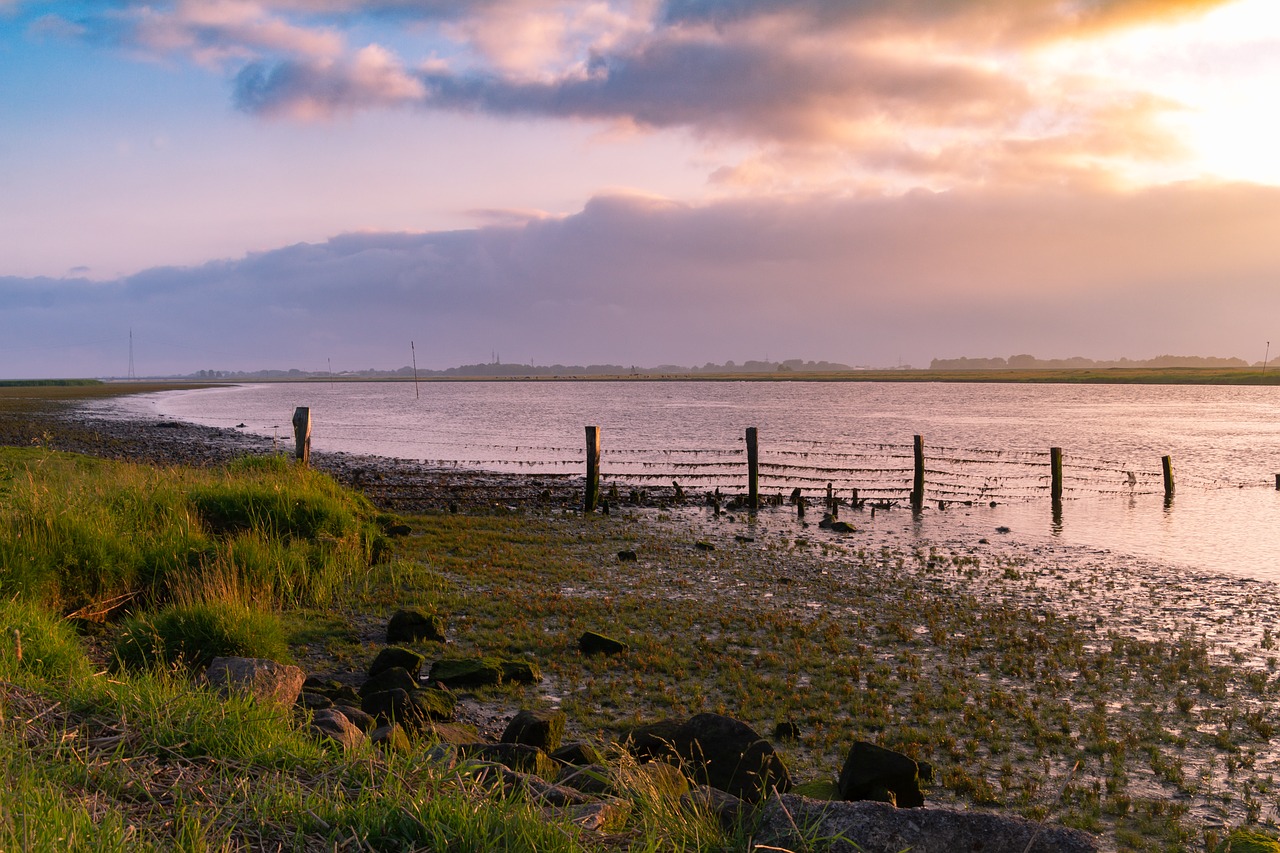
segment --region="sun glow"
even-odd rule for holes
[[[1274,0],[1241,0],[1196,19],[1172,25],[1141,27],[1094,41],[1054,46],[1040,58],[1054,70],[1086,75],[1115,88],[1148,93],[1169,103],[1159,123],[1188,151],[1184,162],[1139,170],[1150,177],[1213,178],[1280,185],[1280,5]]]

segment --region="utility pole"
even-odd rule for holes
[[[129,334],[129,357],[127,378],[130,380],[135,380],[136,376],[134,358],[133,339],[132,330],[130,327]]]

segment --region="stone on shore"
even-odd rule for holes
[[[204,675],[206,682],[224,695],[235,693],[248,695],[260,702],[292,705],[297,703],[306,676],[300,668],[261,658],[227,657],[217,657],[211,662]]]
[[[388,645],[393,645],[421,641],[446,642],[444,620],[438,615],[426,613],[418,609],[411,609],[398,610],[389,620],[386,641]]]
[[[563,739],[566,720],[566,714],[561,711],[526,710],[518,712],[507,726],[499,740],[504,743],[518,743],[536,747],[550,753],[559,748]]]
[[[792,850],[806,849],[808,838],[832,839],[823,849],[831,853],[897,853],[906,849],[914,853],[956,853],[960,851],[981,851],[985,853],[1095,853],[1098,849],[1092,837],[1078,830],[1040,825],[1027,820],[981,812],[933,808],[901,809],[879,802],[823,802],[792,795],[771,796],[760,811],[760,824],[754,840],[759,845]],[[805,827],[803,837],[795,827]]]
[[[924,798],[919,788],[919,768],[916,762],[906,755],[866,742],[858,741],[851,747],[840,773],[838,786],[841,799],[847,801],[873,800],[892,803],[901,808],[916,808],[924,805]]]
[[[582,654],[587,655],[600,654],[613,655],[625,652],[628,648],[626,644],[602,634],[592,631],[585,631],[579,639],[579,648]]]

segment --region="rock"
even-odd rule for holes
[[[322,738],[330,740],[342,746],[344,750],[349,750],[359,747],[365,740],[365,734],[348,720],[346,716],[335,709],[330,708],[317,711],[313,714],[310,730]]]
[[[1227,837],[1214,848],[1214,853],[1280,853],[1280,842],[1257,831],[1241,828],[1236,828]]]
[[[999,816],[987,813],[934,808],[896,809],[888,804],[873,802],[821,802],[793,795],[771,796],[760,811],[760,824],[754,839],[758,845],[793,850],[805,849],[810,838],[831,839],[823,849],[832,853],[896,853],[908,849],[913,853],[963,853],[970,850],[986,853],[1096,853],[1098,848],[1090,836],[1080,831],[1053,826],[1043,826],[1020,818]],[[795,828],[805,827],[803,836]]]
[[[370,742],[386,751],[397,752],[407,752],[412,748],[408,735],[400,725],[393,723],[377,727],[369,735]]]
[[[579,640],[579,648],[582,654],[587,655],[598,654],[613,655],[625,652],[628,648],[626,644],[601,634],[591,631],[585,631]]]
[[[836,520],[832,522],[829,529],[833,532],[846,534],[856,532],[856,528],[848,522]]]
[[[468,744],[476,742],[477,736],[476,730],[471,726],[443,721],[433,721],[424,731],[424,735],[432,738],[438,742],[444,744],[453,745]]]
[[[358,689],[359,696],[363,698],[392,689],[399,689],[408,692],[419,688],[420,684],[417,678],[401,667],[392,667],[382,671],[371,677]]]
[[[458,688],[491,686],[501,684],[503,677],[503,663],[495,658],[463,658],[461,659],[440,659],[432,665],[429,676],[430,681],[439,683],[451,688]]]
[[[703,713],[695,716],[679,728],[674,737],[674,747],[695,781],[729,793],[749,803],[756,803],[775,788],[784,793],[791,788],[790,774],[772,746],[745,723],[725,716],[711,713]]]
[[[742,800],[728,793],[709,786],[700,785],[694,787],[681,797],[682,806],[687,810],[697,813],[709,813],[715,816],[720,825],[725,831],[730,832],[739,827],[744,816],[750,809]]]
[[[695,542],[694,546],[696,550],[707,552],[715,551],[716,549],[715,545],[707,541],[702,540]]]
[[[631,814],[631,804],[625,801],[612,799],[571,806],[566,810],[568,819],[574,824],[583,829],[594,832],[612,832],[622,829]]]
[[[791,721],[785,721],[777,724],[774,731],[774,738],[777,740],[797,740],[800,736],[800,730],[797,724]]]
[[[421,730],[428,722],[436,720],[445,721],[452,719],[457,701],[447,692],[436,690],[419,690],[407,691],[397,688],[367,695],[360,709],[385,723],[399,723],[413,730]]]
[[[333,708],[341,713],[354,725],[367,734],[377,727],[377,722],[373,716],[354,706],[343,704],[335,704]]]
[[[321,694],[310,692],[304,689],[301,693],[298,700],[298,705],[305,710],[312,711],[318,711],[328,709],[334,707],[333,701],[328,697]]]
[[[579,741],[563,745],[549,754],[552,759],[562,764],[574,766],[585,766],[604,763],[603,758],[597,749],[589,743]]]
[[[501,743],[517,743],[537,747],[549,753],[560,747],[563,736],[566,719],[565,712],[559,711],[521,710],[509,723],[500,738]]]
[[[235,693],[246,694],[263,703],[276,703],[289,706],[296,704],[306,677],[300,668],[261,658],[217,657],[211,662],[204,675],[206,682],[224,695]]]
[[[386,643],[390,646],[402,643],[411,643],[423,640],[446,643],[444,620],[436,614],[429,614],[417,609],[402,609],[393,614],[388,624]]]
[[[620,739],[621,746],[639,760],[646,761],[675,755],[674,745],[683,722],[675,720],[664,720],[636,727],[623,735]]]
[[[621,562],[635,562],[639,559],[635,550],[622,550],[617,553],[618,560]]]
[[[537,684],[543,679],[540,670],[532,661],[514,660],[503,660],[501,664],[503,682],[522,684]]]
[[[618,792],[613,780],[610,768],[602,764],[594,764],[582,767],[568,767],[557,779],[557,784],[574,789],[586,794],[616,796]]]
[[[829,801],[840,801],[838,786],[834,780],[823,780],[815,781],[793,786],[791,793],[811,799]]]
[[[403,537],[408,535],[412,532],[412,528],[407,524],[397,523],[387,526],[385,530],[388,536],[397,537]]]
[[[499,764],[511,770],[534,775],[544,779],[554,778],[556,764],[540,749],[522,744],[500,743],[498,744],[472,744],[458,745],[458,754],[464,758]]]
[[[416,680],[419,676],[425,659],[423,655],[405,648],[393,646],[389,646],[381,649],[369,667],[368,674],[371,678],[387,670],[394,668],[400,668],[405,670]]]
[[[840,773],[838,785],[840,798],[846,801],[873,800],[888,802],[890,793],[898,807],[913,808],[924,806],[924,799],[918,785],[919,769],[915,761],[903,754],[858,740],[851,748]]]

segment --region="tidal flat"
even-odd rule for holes
[[[863,738],[904,752],[936,768],[929,803],[997,810],[1098,832],[1104,850],[1210,849],[1229,827],[1280,820],[1277,762],[1277,590],[1267,582],[1192,574],[1094,551],[1012,543],[998,535],[901,547],[867,536],[799,527],[785,509],[757,515],[714,515],[703,509],[615,509],[609,516],[498,506],[485,513],[417,515],[398,555],[407,577],[426,567],[438,581],[409,597],[448,616],[455,651],[529,656],[547,675],[536,699],[566,711],[575,734],[608,743],[636,724],[710,710],[741,718],[768,738],[779,723],[795,723],[800,738],[776,743],[798,784],[832,782],[852,741]],[[620,658],[583,658],[575,646],[583,630],[606,631],[630,646]],[[493,695],[478,705],[499,717],[512,698]],[[620,550],[635,551],[636,561],[619,562]]]
[[[356,678],[376,653],[389,613],[406,604],[433,608],[448,620],[449,651],[530,657],[546,676],[540,686],[488,688],[464,699],[464,721],[491,732],[522,707],[549,704],[567,712],[570,734],[608,744],[637,723],[713,710],[738,717],[771,739],[777,723],[795,723],[799,738],[775,741],[798,784],[829,783],[856,738],[901,750],[935,767],[928,803],[1013,813],[1090,830],[1106,850],[1211,850],[1230,827],[1280,822],[1277,770],[1277,589],[1269,582],[1198,573],[1093,550],[1018,539],[979,524],[927,542],[914,536],[906,510],[879,517],[843,510],[857,531],[845,535],[798,523],[791,508],[719,515],[695,502],[662,508],[613,505],[611,514],[581,514],[571,482],[423,470],[392,460],[318,457],[319,465],[399,511],[412,532],[395,542],[392,561],[374,567],[332,605],[282,610],[296,661],[310,673]],[[221,457],[270,451],[225,431],[85,421],[60,414],[14,426],[15,443],[104,452],[183,462],[179,449],[204,443]],[[576,641],[584,630],[601,630],[629,644],[626,655],[583,658]]]

